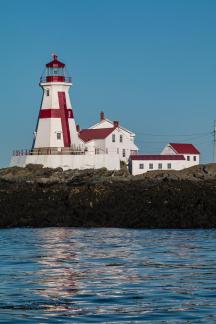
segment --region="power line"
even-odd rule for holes
[[[213,133],[211,132],[200,133],[184,134],[156,134],[148,133],[140,132],[136,132],[136,135],[140,135],[160,137],[182,137],[199,136],[203,136],[210,135]]]
[[[164,141],[159,141],[155,140],[157,141],[152,140],[148,140],[136,139],[136,142],[141,143],[159,143],[157,144],[162,143],[164,143],[165,139]],[[206,137],[211,135],[210,133],[205,135],[193,137],[188,138],[190,139],[190,141],[195,140]],[[181,140],[183,143],[186,139],[185,138]],[[181,141],[179,139],[177,140]]]

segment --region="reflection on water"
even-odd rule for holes
[[[48,228],[46,229],[3,229],[0,233],[0,322],[7,323],[25,322],[34,323],[64,323],[68,322],[79,323],[132,323],[143,322],[150,323],[154,322],[169,323],[216,323],[216,255],[215,251],[216,241],[216,230],[138,230],[116,229],[84,229]]]

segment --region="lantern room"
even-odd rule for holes
[[[54,54],[52,55],[53,59],[52,61],[46,64],[46,70],[44,75],[42,76],[41,81],[42,82],[64,82],[71,83],[71,78],[66,75],[65,66],[65,64],[59,61],[57,55]]]

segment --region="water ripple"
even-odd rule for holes
[[[216,323],[216,255],[215,251],[216,241],[216,230],[138,230],[116,229],[87,229],[47,228],[45,229],[2,229],[0,237],[0,323],[65,323],[69,322],[78,323],[175,323]]]

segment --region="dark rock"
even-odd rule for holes
[[[73,170],[64,171],[60,168],[55,169],[45,168],[41,166],[29,165],[25,168],[8,168],[0,170],[0,227],[29,226],[37,227],[48,226],[122,227],[143,228],[216,228],[216,164],[208,165],[201,165],[180,171],[155,171],[134,177],[125,173],[123,169],[119,171],[109,171],[105,169]]]

